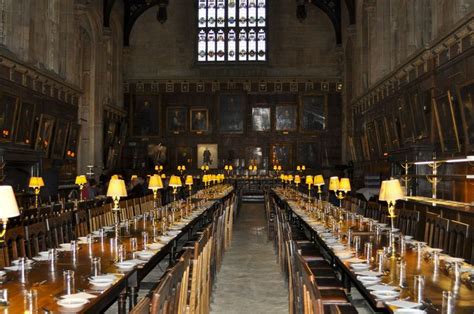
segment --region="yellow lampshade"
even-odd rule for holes
[[[309,185],[313,185],[314,182],[313,177],[314,176],[308,175],[307,174],[305,181],[306,184]]]
[[[113,178],[109,181],[109,185],[107,191],[107,196],[114,198],[118,198],[125,197],[127,196],[127,192],[124,180],[120,179]]]
[[[324,179],[322,175],[317,175],[315,176],[313,181],[314,185],[318,186],[325,185],[325,183]]]
[[[305,165],[302,165],[301,168],[302,171],[305,171],[306,169]]]
[[[132,175],[131,178],[132,181],[138,179],[138,176],[136,175]]]
[[[281,165],[278,165],[277,170],[279,171],[283,170],[282,169]]]
[[[301,179],[299,175],[295,175],[294,180],[295,184],[300,184],[301,183]]]
[[[187,175],[189,176],[186,176],[185,184],[189,186],[193,185],[193,177],[191,175]]]
[[[301,167],[299,166],[298,165],[296,170],[298,171],[301,171]]]
[[[166,178],[166,174],[162,173],[161,176],[162,179],[165,179]]]
[[[351,191],[351,187],[349,178],[341,178],[340,181],[339,185],[339,189],[338,190],[342,191],[347,192]]]
[[[224,170],[227,170],[225,171],[229,170],[229,166],[227,165],[225,165]]]
[[[339,184],[340,186],[339,178],[336,176],[332,176],[334,177],[330,177],[329,186],[329,190],[334,191],[340,190],[339,189]]]
[[[229,171],[232,171],[233,170],[233,166],[231,165],[229,165]]]
[[[393,180],[388,180],[382,181],[382,182],[379,195],[379,200],[382,201],[388,201],[386,202],[395,201],[404,198],[404,193],[400,183],[398,179],[391,179]]]
[[[155,175],[150,176],[148,188],[152,190],[156,190],[164,188],[163,187],[163,183],[161,178],[159,175],[155,174]]]
[[[87,179],[85,175],[78,175],[80,176],[76,176],[75,183],[77,185],[83,185],[87,183]]]
[[[15,196],[13,190],[11,186],[3,185],[5,186],[0,186],[0,198],[1,202],[0,219],[4,220],[8,218],[19,216],[19,210]]]
[[[180,177],[178,176],[173,175],[170,177],[169,186],[170,186],[174,188],[177,188],[182,186],[182,182]]]
[[[119,176],[117,175],[113,175],[112,174],[111,179],[119,179]]]
[[[39,188],[44,186],[44,182],[42,178],[43,177],[31,177],[29,181],[29,187],[32,188]]]
[[[273,170],[277,171],[275,170],[277,170],[277,166],[275,164],[273,167]]]
[[[291,174],[287,176],[287,180],[291,182],[292,182],[294,178],[293,179],[293,174],[292,176]]]
[[[285,179],[286,179],[284,174],[280,174],[280,177],[281,181],[285,181]]]

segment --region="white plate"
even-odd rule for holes
[[[355,273],[357,274],[357,275],[373,277],[380,276],[384,275],[383,274],[382,272],[372,271],[359,271]]]
[[[6,275],[6,272],[2,270],[0,270],[0,277],[2,277]]]
[[[354,270],[359,271],[364,270],[368,270],[369,266],[367,263],[354,263],[349,266]]]
[[[141,258],[145,259],[149,259],[154,256],[155,252],[149,251],[140,251],[136,253],[138,254],[137,255]]]
[[[37,253],[39,254],[37,255],[44,257],[49,257],[49,251],[42,251]]]
[[[151,250],[160,250],[163,246],[164,248],[164,244],[160,243],[151,243],[146,246]]]
[[[168,231],[167,234],[170,236],[175,236],[181,233],[181,231],[179,230],[170,230],[172,231]]]
[[[106,287],[111,286],[114,281],[114,279],[107,277],[101,277],[103,278],[98,278],[92,279],[88,282],[91,282],[89,283],[97,287],[103,288]]]
[[[394,311],[394,314],[426,314],[426,311],[418,309],[412,309],[402,308]]]
[[[375,291],[393,291],[398,290],[398,287],[387,285],[382,284],[378,284],[369,287],[368,290]]]
[[[159,239],[160,242],[165,243],[166,243],[172,240],[175,237],[169,236],[161,236]]]
[[[346,246],[341,244],[334,244],[336,245],[331,245],[330,248],[334,251],[344,251],[346,250]]]
[[[378,283],[382,281],[381,280],[379,277],[371,276],[357,276],[357,279],[365,286],[373,285]]]
[[[121,262],[120,264],[120,262],[115,264],[116,266],[117,267],[121,269],[132,269],[134,268],[136,264],[135,263],[125,262]]]
[[[34,261],[30,259],[27,259],[25,262],[26,265],[31,265]],[[19,260],[17,259],[18,260],[14,260],[13,259],[12,264],[17,265],[19,265]]]
[[[372,291],[371,294],[375,296],[377,299],[386,300],[390,300],[398,298],[400,296],[400,292],[396,291],[388,291],[382,290],[378,290],[376,291]]]
[[[398,300],[394,301],[390,301],[386,302],[387,305],[394,306],[398,308],[409,309],[414,309],[414,308],[422,306],[422,304],[420,303],[413,302],[402,300]]]
[[[438,248],[436,248],[426,247],[425,250],[431,253],[437,252],[439,253],[443,251],[442,249]]]
[[[444,260],[445,262],[450,263],[457,263],[464,262],[464,259],[462,258],[447,256],[441,256],[440,258]]]
[[[57,304],[65,308],[77,308],[82,306],[88,303],[89,302],[87,299],[77,298],[68,298],[66,299],[62,299],[57,302]]]

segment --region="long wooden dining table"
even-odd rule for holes
[[[0,305],[0,313],[29,313],[30,309],[26,296],[28,291],[35,290],[37,295],[35,307],[38,313],[98,313],[102,312],[118,300],[118,313],[127,313],[127,297],[130,309],[136,302],[139,285],[143,278],[149,273],[168,255],[173,256],[179,239],[192,233],[199,226],[212,220],[212,213],[233,191],[232,186],[223,186],[213,194],[212,199],[205,199],[199,198],[206,193],[199,193],[183,202],[176,202],[169,207],[175,209],[179,206],[190,206],[191,210],[187,223],[165,242],[159,250],[148,250],[154,254],[150,258],[132,261],[138,263],[131,269],[122,269],[117,266],[117,240],[115,228],[109,228],[104,237],[95,237],[91,245],[84,243],[80,244],[76,255],[69,251],[59,251],[53,268],[49,260],[39,261],[34,261],[26,271],[25,281],[21,282],[20,271],[7,271],[5,276],[0,279],[0,289],[8,289],[8,305]],[[119,231],[118,243],[122,244],[127,253],[126,260],[132,260],[132,255],[130,238],[137,238],[138,251],[144,249],[142,234],[145,230],[149,234],[148,243],[153,243],[154,224],[151,219],[143,220],[142,216],[121,224]],[[69,270],[74,271],[74,293],[81,293],[80,297],[89,297],[89,302],[81,307],[69,309],[58,305],[58,301],[66,295],[63,272]],[[101,267],[101,273],[115,276],[113,284],[103,290],[98,290],[91,285],[89,280],[92,273],[92,257],[100,257]]]
[[[454,296],[454,313],[474,313],[474,291],[469,281],[460,280],[456,281],[453,274],[447,270],[448,263],[450,256],[442,255],[440,265],[435,267],[430,255],[426,254],[431,249],[422,242],[409,240],[403,257],[398,256],[394,258],[386,256],[380,284],[384,285],[395,286],[400,293],[399,300],[414,300],[414,275],[424,275],[423,308],[428,313],[440,313],[442,308],[442,291],[451,291]],[[370,287],[363,284],[358,280],[356,272],[351,267],[351,261],[358,260],[364,262],[364,243],[368,242],[372,243],[372,256],[375,257],[378,250],[388,246],[388,236],[385,231],[378,235],[374,232],[370,231],[367,223],[354,224],[352,219],[346,219],[347,215],[343,215],[342,226],[338,234],[332,234],[340,239],[339,244],[347,245],[346,235],[349,227],[352,231],[352,236],[359,236],[361,240],[361,250],[355,253],[352,258],[341,258],[324,239],[323,235],[331,231],[328,225],[320,220],[314,215],[315,199],[309,200],[307,196],[291,189],[274,188],[273,193],[289,212],[308,233],[335,268],[341,273],[343,281],[348,289],[353,285],[362,295],[375,312],[388,313],[394,312],[397,308],[377,299],[370,291]],[[398,265],[401,260],[406,261],[405,285],[399,286]],[[463,262],[463,269],[470,273],[474,272],[473,266]],[[423,248],[422,253],[418,254],[418,242]],[[321,202],[319,206],[330,206],[325,202]],[[370,265],[375,268],[375,261]],[[326,227],[322,233],[322,226]],[[368,219],[363,219],[368,223]],[[411,241],[415,245],[410,245]]]

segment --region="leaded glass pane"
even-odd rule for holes
[[[247,61],[266,61],[266,0],[198,0],[198,61],[202,62]]]

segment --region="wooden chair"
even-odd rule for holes
[[[62,243],[68,243],[75,238],[74,234],[73,217],[73,212],[65,212],[58,216],[51,217],[46,220],[46,228],[48,235],[48,243],[49,247],[58,247]]]
[[[435,219],[434,226],[434,234],[432,242],[432,246],[436,248],[440,248],[444,250],[446,253],[448,250],[448,241],[449,223],[450,223],[449,219],[444,218],[440,217],[436,217]]]
[[[417,235],[417,231],[418,225],[420,218],[420,212],[416,210],[400,209],[398,216],[397,225],[400,230],[401,233],[405,235],[409,235],[414,237]]]
[[[193,250],[191,279],[190,290],[188,302],[189,306],[189,313],[203,313],[202,310],[208,308],[210,288],[209,280],[210,276],[210,252],[212,244],[211,233],[211,225],[208,225],[203,231],[194,243]]]
[[[89,210],[89,223],[91,230],[92,231],[97,230],[102,227],[112,225],[114,221],[114,214],[112,213],[112,209],[110,204],[106,204],[99,207],[93,208]]]
[[[299,313],[310,314],[316,314],[324,313],[323,302],[320,291],[319,291],[314,283],[314,279],[312,274],[306,263],[298,253],[294,262],[295,266],[294,268],[295,286],[296,292],[295,296],[297,296],[296,301],[297,301],[296,308]]]
[[[435,227],[435,222],[437,217],[438,219],[439,215],[438,214],[430,212],[426,212],[425,217],[424,233],[424,237],[423,241],[427,243],[429,246],[433,246],[434,233]]]
[[[367,217],[378,220],[380,219],[381,208],[380,210],[381,205],[379,203],[375,202],[368,202],[367,205],[366,209],[366,213]]]
[[[151,309],[150,310],[151,304],[151,298],[147,296],[145,296],[135,305],[129,313],[130,314],[149,314]]]
[[[90,230],[88,225],[89,219],[87,210],[79,210],[75,212],[75,233],[76,237],[80,237],[85,236],[90,233],[89,230]]]
[[[48,246],[47,245],[47,235],[46,224],[43,222],[39,222],[31,225],[25,226],[26,248],[27,257],[32,258],[38,255],[39,252],[47,250]]]
[[[452,219],[449,223],[448,238],[448,249],[446,253],[452,256],[457,257],[464,257],[465,255],[466,245],[469,234],[469,225]]]
[[[17,259],[20,257],[26,257],[26,248],[25,244],[26,240],[24,226],[18,226],[18,227],[7,229],[5,235],[4,242],[0,244],[0,267],[10,266],[12,261]]]
[[[53,211],[52,206],[43,206],[45,207],[40,207],[38,210],[37,217],[37,221],[40,222],[44,222],[45,220],[53,215]]]

